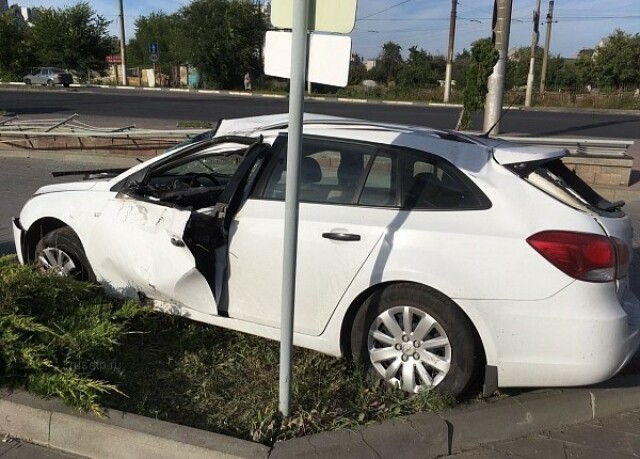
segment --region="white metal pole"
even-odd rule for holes
[[[510,31],[512,4],[512,0],[496,0],[496,21],[494,30],[495,40],[494,44],[499,53],[499,58],[488,81],[488,91],[485,105],[484,126],[483,131],[496,136],[500,131],[500,125],[499,120],[501,116],[508,56],[508,47]]]
[[[546,19],[546,30],[544,50],[540,82],[540,94],[544,95],[546,88],[546,81],[547,65],[550,48],[551,33],[552,29],[553,18],[554,4],[554,0],[549,1],[548,13]]]
[[[539,23],[541,0],[536,0],[536,7],[533,13],[533,25],[532,38],[530,62],[529,71],[527,79],[527,83],[525,101],[525,107],[531,107],[534,80],[535,60],[535,56],[539,40]]]
[[[444,96],[444,103],[450,103],[452,73],[452,69],[454,54],[454,48],[455,34],[457,11],[457,0],[452,0],[449,36],[449,43],[446,67]]]
[[[304,107],[304,96],[307,59],[307,22],[308,0],[296,0],[293,6],[291,66],[289,105],[289,119],[286,180],[285,211],[282,293],[279,392],[279,411],[285,417],[290,417],[293,333],[298,229],[299,205],[299,179]]]
[[[120,20],[120,46],[122,83],[125,87],[127,85],[126,64],[126,51],[125,32],[124,15],[123,0],[119,0]]]

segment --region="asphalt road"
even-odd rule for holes
[[[0,89],[0,109],[11,111],[23,118],[32,117],[61,117],[76,113],[81,115],[81,121],[103,125],[119,126],[133,124],[139,127],[174,128],[176,121],[203,120],[215,122],[219,119],[285,112],[289,109],[287,99],[158,91],[126,90],[91,88],[73,88],[68,90],[16,89]],[[502,133],[519,133],[539,136],[603,137],[607,138],[636,139],[640,130],[640,116],[625,114],[608,114],[588,112],[559,112],[518,110],[514,109],[502,119]],[[372,103],[367,104],[306,101],[304,110],[311,112],[369,119],[377,121],[407,123],[442,128],[454,128],[459,112],[458,108],[426,107]],[[474,127],[481,127],[481,116],[474,117]]]

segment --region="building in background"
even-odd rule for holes
[[[24,20],[27,24],[32,25],[34,20],[37,15],[38,9],[36,8],[22,7],[17,4],[13,4],[8,7],[8,0],[0,0],[0,14],[4,13],[8,11],[13,13],[17,19]]]

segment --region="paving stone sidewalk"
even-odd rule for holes
[[[491,459],[514,458],[546,458],[550,459],[561,458],[601,459],[636,458],[640,457],[640,408],[608,417],[591,421],[586,423],[545,431],[520,439],[483,445],[448,457],[454,459]]]
[[[4,438],[4,434],[0,433],[0,459],[79,459],[80,457],[55,450],[45,447],[23,442],[17,440]]]

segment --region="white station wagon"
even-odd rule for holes
[[[301,161],[299,243],[294,338],[295,345],[361,361],[374,374],[410,393],[432,387],[458,396],[478,377],[483,377],[485,393],[507,386],[561,386],[594,384],[612,377],[632,358],[640,342],[640,304],[629,288],[627,275],[632,249],[632,225],[620,207],[600,197],[563,164],[564,150],[526,146],[457,132],[306,114]],[[14,223],[18,256],[23,263],[34,262],[43,270],[98,281],[112,294],[151,301],[156,308],[199,321],[274,339],[279,339],[288,116],[284,114],[222,121],[218,127],[128,170],[114,171],[78,182],[43,187],[29,200]]]

